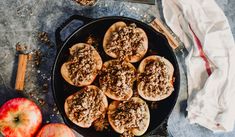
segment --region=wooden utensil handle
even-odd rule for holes
[[[172,37],[172,35],[169,31],[162,23],[159,19],[154,19],[156,20],[153,20],[150,24],[154,29],[166,36],[167,39],[170,45],[174,50],[179,47],[179,44],[177,40],[176,41],[173,35]]]
[[[15,87],[16,90],[23,90],[24,88],[24,82],[26,69],[28,56],[29,55],[21,54],[19,56],[18,64],[17,73]]]

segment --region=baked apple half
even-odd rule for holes
[[[102,60],[99,54],[95,49],[94,47],[88,44],[84,43],[80,43],[76,44],[69,49],[70,51],[70,55],[71,55],[68,61],[63,64],[61,68],[61,72],[62,76],[66,81],[72,85],[80,87],[89,85],[93,82],[97,75],[99,70],[101,70],[102,66]]]
[[[174,89],[173,84],[173,79],[174,67],[166,58],[155,55],[151,55],[153,56],[149,56],[142,60],[140,64],[138,69],[137,86],[138,92],[141,97],[149,101],[157,101],[162,100],[170,96]]]
[[[133,97],[126,101],[121,102],[119,101],[114,101],[109,105],[108,112],[108,120],[111,126],[117,133],[122,134],[127,134],[131,135],[140,136],[144,134],[148,128],[150,121],[150,114],[148,106],[145,101],[137,97]]]
[[[85,128],[89,128],[95,120],[102,116],[102,114],[106,113],[108,106],[108,102],[106,97],[104,93],[97,87],[93,85],[91,85],[85,87],[79,91],[69,96],[66,100],[64,106],[65,112],[67,116],[72,122],[81,127]]]
[[[114,100],[119,100],[119,101],[123,100],[127,100],[130,99],[133,94],[133,89],[132,91],[133,84],[136,79],[136,70],[134,66],[130,63],[124,62],[122,62],[118,60],[111,60],[104,63],[102,68],[101,75],[99,79],[100,86],[103,91],[104,91],[106,96]]]
[[[143,58],[147,51],[148,47],[148,39],[146,34],[144,30],[138,27],[137,27],[135,23],[128,25],[125,23],[121,21],[114,23],[106,32],[103,41],[103,47],[106,54],[114,58],[117,58],[127,60],[132,63],[137,62]]]

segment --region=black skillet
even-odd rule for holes
[[[128,24],[131,23],[136,23],[138,27],[142,28],[147,34],[149,43],[148,48],[149,48],[147,54],[144,56],[155,55],[159,55],[164,57],[172,63],[174,67],[174,78],[175,76],[174,89],[175,89],[171,96],[164,100],[157,102],[157,109],[151,109],[150,113],[151,117],[150,124],[147,131],[144,135],[146,136],[152,134],[170,114],[176,102],[178,95],[180,84],[180,76],[178,64],[175,56],[169,44],[164,35],[160,34],[148,25],[140,21],[130,18],[113,16],[100,18],[96,19],[92,19],[77,15],[73,15],[68,19],[57,29],[55,34],[56,38],[56,42],[58,49],[52,72],[52,89],[54,98],[57,106],[62,116],[65,123],[79,133],[84,136],[91,137],[114,137],[119,135],[112,130],[106,130],[108,131],[98,132],[92,127],[87,129],[81,128],[72,123],[67,117],[64,110],[64,102],[67,97],[80,89],[69,84],[62,78],[60,71],[61,66],[68,59],[69,53],[69,48],[76,43],[85,42],[88,36],[92,36],[97,39],[98,44],[97,49],[101,56],[104,62],[112,58],[108,57],[103,50],[102,45],[103,38],[106,31],[112,24],[118,21],[123,21]],[[80,21],[80,25],[74,27],[80,27],[64,40],[61,40],[61,32],[68,30],[74,20]],[[135,67],[138,67],[139,63],[134,63]],[[98,85],[97,80],[95,80],[93,84]],[[147,103],[150,104],[150,102]]]

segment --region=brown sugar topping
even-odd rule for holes
[[[140,74],[140,81],[144,83],[142,89],[144,94],[149,97],[155,97],[161,95],[159,96],[166,94],[173,89],[173,88],[168,71],[168,69],[166,65],[163,60],[159,59],[158,61],[154,60],[149,60],[145,67],[145,71],[144,72]]]
[[[137,55],[142,51],[145,50],[144,45],[144,39],[141,35],[139,31],[136,26],[137,25],[133,23],[128,26],[118,28],[118,30],[113,32],[110,40],[108,44],[107,45],[107,52],[112,52],[114,53],[121,59],[129,58],[130,56]]]
[[[79,82],[84,81],[89,81],[91,80],[93,75],[97,73],[96,65],[97,67],[96,61],[94,57],[94,52],[95,50],[90,46],[84,46],[83,48],[79,49],[76,50],[78,51],[75,51],[70,60],[71,60],[72,63],[68,64],[67,67],[69,74],[69,76],[75,85],[79,85]]]

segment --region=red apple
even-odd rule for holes
[[[52,124],[48,124],[43,127],[38,134],[37,137],[75,137],[75,136],[71,129],[64,124],[58,123],[50,123]]]
[[[0,107],[0,131],[3,136],[8,137],[33,137],[42,123],[42,115],[40,110],[37,105],[33,102],[25,98],[15,98],[8,101]]]

